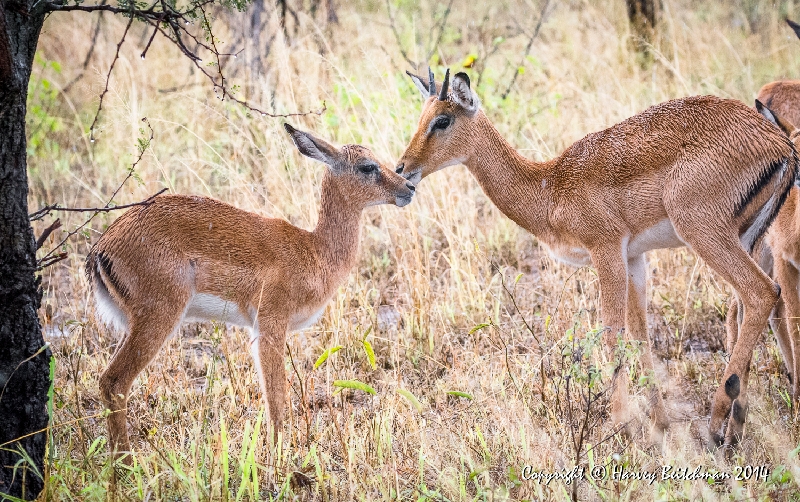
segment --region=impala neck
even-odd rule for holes
[[[475,177],[486,194],[503,213],[522,227],[537,236],[548,231],[548,215],[552,201],[551,190],[547,178],[551,162],[539,163],[523,157],[504,139],[481,110],[476,118],[475,131],[470,135],[472,142],[472,153],[464,164]]]
[[[354,264],[357,256],[360,237],[360,218],[363,209],[360,204],[356,204],[345,195],[334,181],[332,173],[327,172],[324,177],[321,192],[320,211],[317,225],[313,232],[319,256],[325,263],[329,271],[334,272],[343,270],[348,272]]]

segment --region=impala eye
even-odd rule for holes
[[[378,166],[375,164],[365,164],[367,165],[362,165],[358,166],[358,168],[361,172],[366,174],[371,173],[377,170]]]
[[[452,121],[450,117],[442,115],[436,118],[431,127],[432,132],[436,130],[443,130],[450,126]]]

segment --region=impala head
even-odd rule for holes
[[[285,123],[284,127],[291,136],[301,154],[324,163],[329,167],[333,180],[343,193],[347,194],[349,200],[363,207],[382,204],[393,204],[402,207],[410,203],[415,189],[414,185],[379,161],[369,149],[360,145],[347,145],[337,148],[324,141]]]
[[[470,88],[470,78],[464,73],[457,73],[450,84],[448,69],[440,91],[438,91],[432,72],[429,68],[429,78],[427,83],[417,76],[407,72],[426,100],[416,131],[400,160],[396,171],[415,184],[425,177],[445,167],[465,162],[472,155],[473,141],[476,133],[475,126],[480,108],[480,103],[476,95]]]
[[[779,116],[769,108],[763,104],[760,100],[756,99],[755,104],[756,110],[763,116],[783,131],[796,146],[800,146],[800,131],[789,121]]]

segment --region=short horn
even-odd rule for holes
[[[434,74],[431,68],[429,66],[429,90],[430,96],[436,96],[436,85],[434,77]]]
[[[448,68],[445,75],[442,86],[440,95],[439,96],[439,100],[444,102],[447,98],[449,82],[449,68]]]

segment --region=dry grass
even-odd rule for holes
[[[613,434],[602,403],[611,378],[593,342],[599,307],[597,280],[591,269],[576,270],[550,260],[532,236],[516,227],[491,204],[464,167],[454,167],[426,179],[411,207],[371,207],[365,214],[360,262],[315,327],[289,337],[292,412],[281,442],[267,446],[257,382],[243,331],[213,325],[187,325],[134,384],[129,415],[136,465],[112,492],[122,500],[258,500],[273,496],[320,500],[382,499],[455,500],[562,499],[573,496],[573,486],[558,480],[545,484],[523,479],[525,465],[539,471],[557,471],[578,465],[626,465],[629,470],[657,470],[663,464],[733,473],[736,466],[767,465],[770,478],[738,482],[664,481],[578,482],[576,496],[582,500],[789,499],[799,491],[798,423],[783,399],[787,384],[774,340],[768,336],[755,355],[746,440],[732,460],[704,448],[711,395],[724,370],[723,319],[730,290],[687,250],[657,252],[650,255],[650,328],[661,360],[658,375],[673,423],[661,447],[649,445],[645,428],[635,423],[630,439]],[[213,196],[242,208],[313,228],[322,166],[298,157],[277,120],[250,116],[241,108],[215,99],[208,85],[173,48],[157,41],[142,61],[136,32],[116,66],[96,143],[89,142],[87,133],[124,20],[105,18],[94,56],[83,79],[63,92],[80,70],[96,17],[56,14],[45,25],[31,91],[30,204],[101,205],[127,174],[146,115],[156,137],[117,203],[139,200],[161,189]],[[548,159],[579,138],[672,97],[709,93],[751,102],[759,86],[772,80],[800,75],[799,40],[781,23],[781,14],[800,15],[792,2],[768,10],[750,1],[723,3],[664,0],[663,32],[651,65],[629,50],[629,30],[622,0],[557,2],[528,58],[521,57],[528,38],[516,30],[532,31],[540,5],[529,0],[502,2],[456,2],[433,64],[456,68],[470,53],[479,56],[472,80],[483,70],[479,90],[486,111],[504,135],[531,158]],[[227,67],[248,98],[286,112],[329,106],[324,116],[291,121],[337,143],[365,143],[387,161],[398,157],[416,125],[421,100],[409,80],[383,2],[364,0],[340,6],[338,26],[299,13],[297,30],[287,42],[271,18],[266,31],[277,34],[264,61],[269,71],[250,70],[254,44]],[[97,216],[88,232],[68,242],[69,259],[44,272],[45,331],[56,358],[55,405],[47,499],[109,499],[111,474],[97,381],[119,339],[91,319],[82,261],[90,245],[117,215]],[[445,6],[404,1],[391,2],[403,45],[413,59],[424,58],[429,31]],[[590,388],[602,393],[588,413],[596,422],[578,453],[572,438],[584,407],[578,394]],[[238,50],[243,15],[220,15],[217,36]],[[336,394],[333,380],[356,379],[375,387],[377,396],[349,390]],[[377,365],[372,368],[360,342],[368,327]],[[507,101],[498,98],[519,65],[525,67]],[[344,346],[315,371],[313,363],[326,348]],[[292,471],[315,479],[311,486],[287,482]],[[67,229],[79,224],[83,215],[61,215]],[[409,390],[421,403],[419,410],[396,390]],[[449,395],[448,390],[468,393],[473,399]],[[642,406],[646,389],[634,386]],[[514,292],[517,310],[500,279]]]

